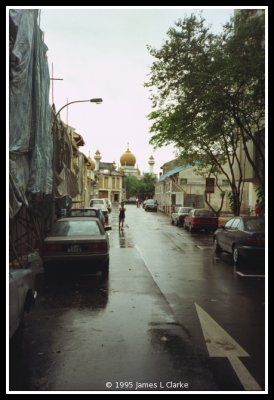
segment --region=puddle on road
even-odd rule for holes
[[[119,233],[119,247],[122,248],[133,248],[134,246],[133,242],[132,242],[131,238],[128,238],[124,230],[120,230]]]

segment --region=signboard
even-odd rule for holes
[[[215,178],[206,178],[206,183],[205,192],[208,193],[214,193]]]

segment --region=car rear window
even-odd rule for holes
[[[91,199],[90,204],[96,205],[97,204],[105,204],[104,201],[105,200],[99,200],[101,199],[97,200],[92,200]]]
[[[63,221],[59,220],[61,221],[57,221],[52,230],[51,235],[52,236],[79,236],[96,235],[100,235],[102,234],[100,230],[100,228],[96,221],[87,221],[83,220],[79,221],[80,220],[72,221]]]
[[[212,211],[208,210],[196,210],[194,214],[195,216],[204,217],[215,217],[215,215]]]
[[[74,217],[80,217],[84,216],[89,217],[96,217],[97,215],[96,211],[95,210],[91,210],[87,209],[88,210],[71,210],[69,214],[69,216]]]

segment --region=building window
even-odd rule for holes
[[[112,189],[115,189],[115,178],[116,177],[112,178]]]
[[[187,178],[181,178],[180,181],[180,185],[184,185],[187,184]]]
[[[108,188],[108,177],[104,177],[104,188]]]

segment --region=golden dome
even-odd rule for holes
[[[120,162],[122,166],[135,166],[136,160],[135,156],[131,152],[128,148],[124,154],[120,157]]]
[[[96,169],[95,168],[95,163],[91,157],[88,157],[88,161],[90,165],[89,168],[92,170]]]

